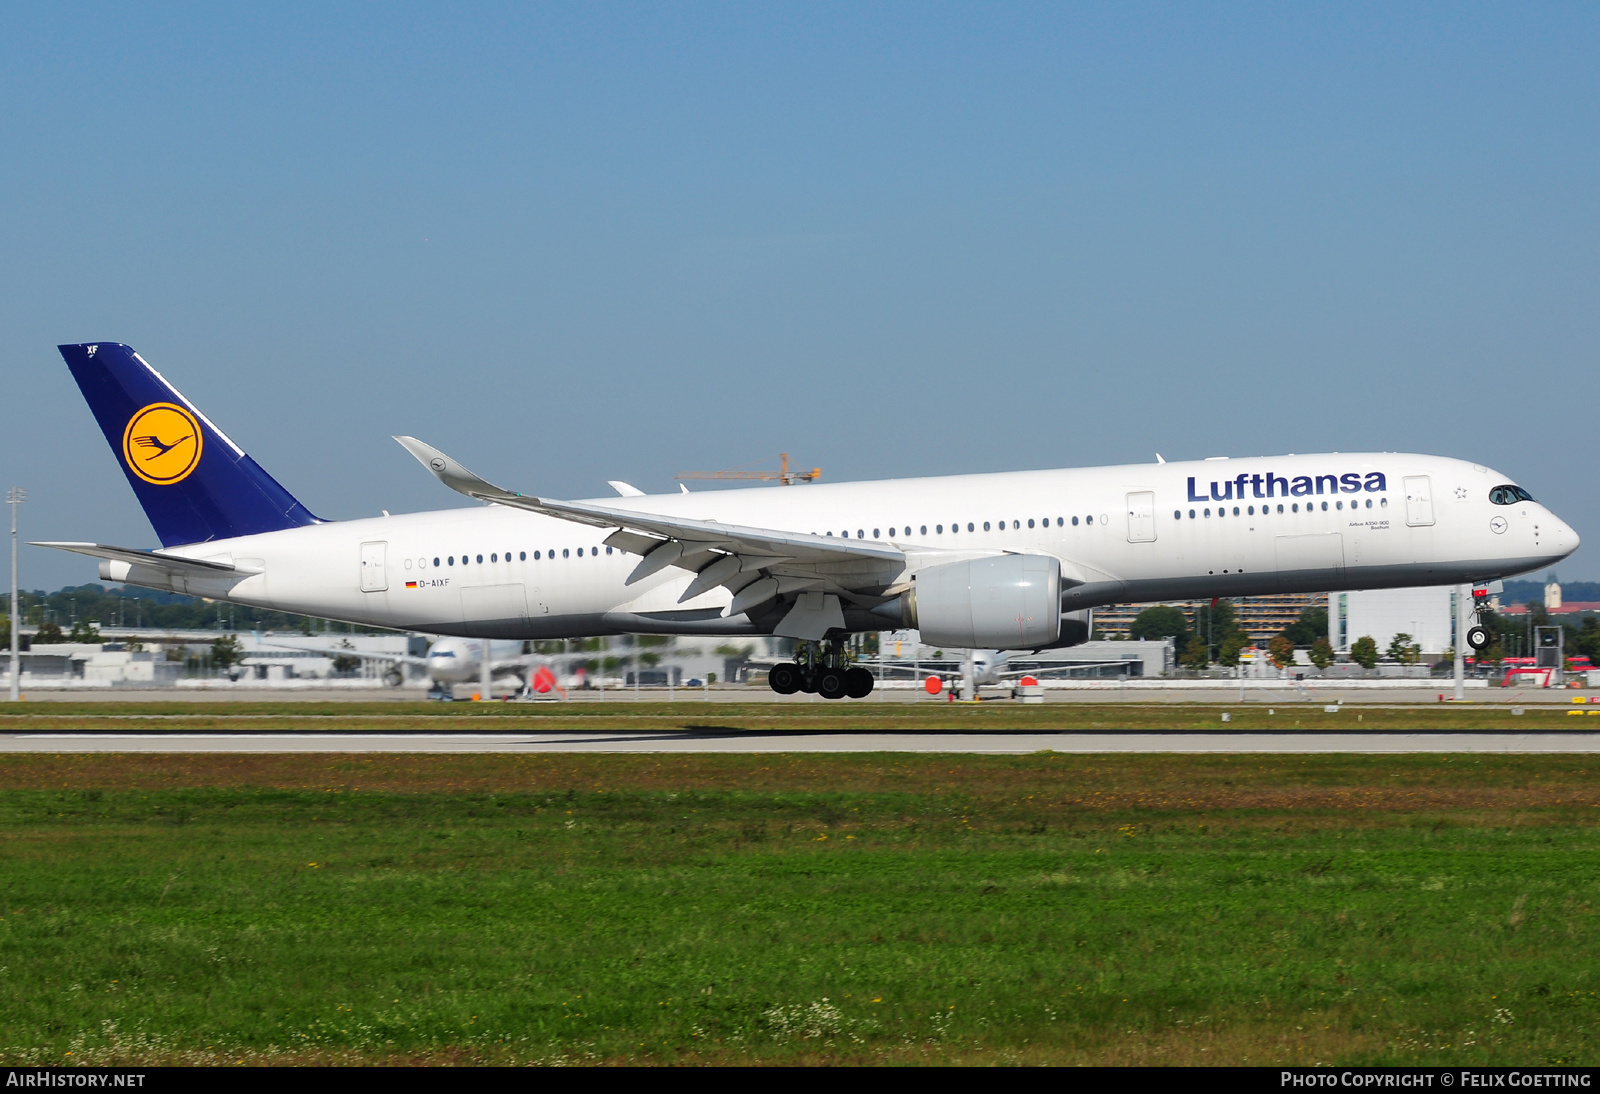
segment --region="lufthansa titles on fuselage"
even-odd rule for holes
[[[1255,499],[1342,493],[1381,492],[1387,489],[1385,473],[1375,471],[1364,474],[1352,472],[1341,474],[1284,476],[1271,473],[1241,473],[1232,479],[1209,482],[1210,495],[1197,492],[1197,478],[1192,476],[1187,479],[1188,502],[1224,501],[1247,498],[1247,487]]]

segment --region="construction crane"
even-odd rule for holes
[[[820,468],[814,468],[810,471],[790,471],[789,466],[789,455],[781,452],[780,457],[780,471],[758,471],[739,469],[714,472],[680,472],[675,475],[675,480],[700,480],[707,479],[730,480],[775,480],[785,486],[800,483],[814,482],[820,479],[821,473]]]

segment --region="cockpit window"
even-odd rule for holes
[[[1491,502],[1498,505],[1511,505],[1520,501],[1531,502],[1535,499],[1523,488],[1509,484],[1494,487],[1488,495]]]

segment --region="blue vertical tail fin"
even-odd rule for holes
[[[129,347],[114,343],[93,343],[58,347],[164,547],[222,539],[313,524],[321,522]]]

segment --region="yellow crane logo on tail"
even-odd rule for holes
[[[156,485],[174,484],[186,478],[200,462],[203,435],[195,415],[188,409],[174,404],[162,402],[147,405],[134,414],[125,428],[122,449],[126,466],[141,479]]]

